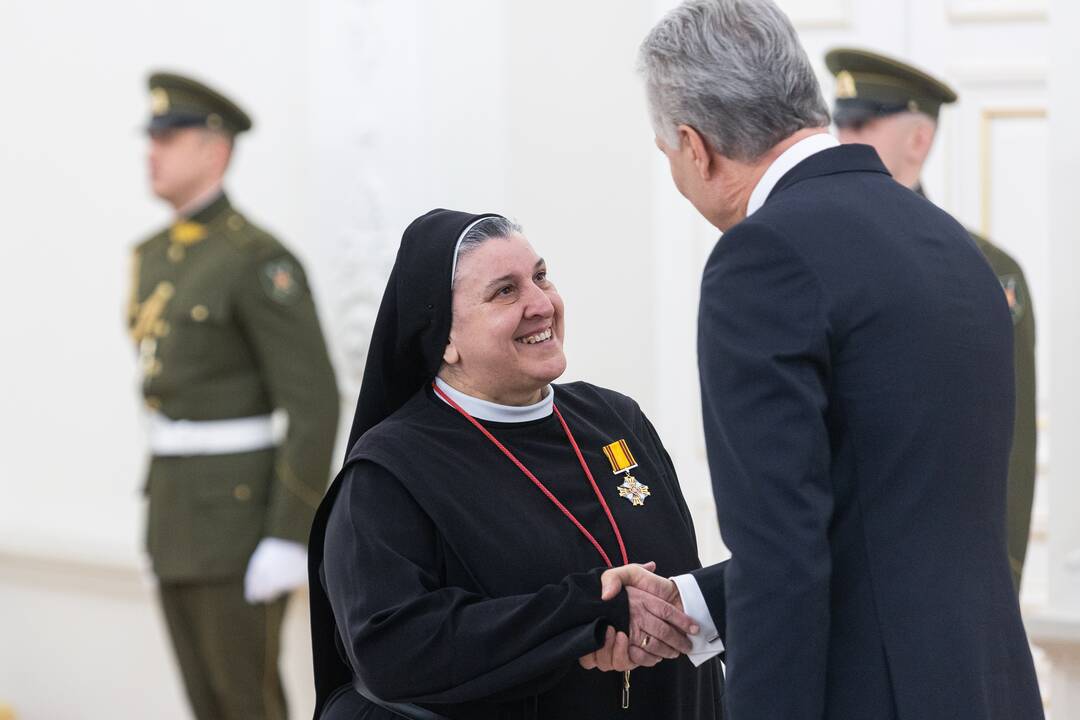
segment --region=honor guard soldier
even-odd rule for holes
[[[149,499],[148,548],[159,584],[160,600],[191,705],[200,720],[276,720],[286,717],[286,705],[278,668],[279,635],[288,591],[306,583],[306,544],[313,515],[327,485],[340,401],[310,288],[300,263],[278,240],[232,206],[222,187],[236,137],[253,126],[250,117],[231,100],[195,80],[162,72],[149,77],[151,116],[148,128],[150,181],[154,194],[174,208],[175,221],[136,247],[128,323],[139,357],[151,455],[146,490]],[[285,411],[287,426],[282,438],[271,418],[273,411]]]
[[[869,144],[875,148],[887,168],[897,180],[925,197],[920,180],[921,170],[934,140],[940,106],[957,101],[957,94],[945,84],[920,70],[897,60],[865,50],[838,48],[826,53],[825,61],[836,80],[836,96],[833,117],[841,142]],[[1008,554],[1015,587],[1019,590],[1029,533],[1036,470],[1035,323],[1031,296],[1021,267],[1010,255],[987,239],[969,230],[972,237],[997,275],[1006,297],[1013,320],[1016,391],[1014,434],[1008,474],[1007,513]]]

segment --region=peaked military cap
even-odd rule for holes
[[[148,80],[150,94],[151,116],[147,131],[151,133],[172,128],[193,127],[204,127],[234,135],[249,130],[252,126],[252,121],[248,114],[223,94],[194,79],[173,73],[158,72],[151,75]]]
[[[851,127],[861,125],[872,119],[906,111],[921,112],[937,119],[941,105],[955,102],[958,96],[949,86],[917,68],[887,56],[864,50],[848,48],[834,48],[825,55],[826,65],[836,78],[836,97],[833,115],[836,127]]]

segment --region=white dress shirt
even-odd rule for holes
[[[678,587],[684,610],[702,628],[698,634],[690,637],[692,648],[688,656],[696,667],[724,650],[724,645],[718,634],[716,626],[696,580],[690,573],[671,578]],[[746,213],[748,217],[762,207],[769,195],[783,176],[802,161],[819,152],[839,145],[838,139],[825,132],[809,136],[791,146],[772,162],[755,186],[749,198]]]
[[[803,139],[791,146],[778,157],[769,167],[755,186],[750,196],[746,213],[748,217],[761,208],[772,191],[781,178],[798,164],[812,155],[824,150],[839,146],[839,142],[836,138],[826,132],[822,132]]]

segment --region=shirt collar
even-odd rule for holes
[[[437,377],[435,381],[438,388],[448,396],[470,415],[477,419],[493,422],[519,423],[542,419],[551,415],[553,411],[554,387],[549,385],[545,389],[546,393],[539,402],[526,406],[513,406],[503,405],[475,398],[456,389]]]
[[[748,217],[761,208],[780,179],[789,171],[801,162],[816,153],[839,145],[839,141],[829,133],[818,133],[803,139],[791,146],[773,161],[754,188],[749,199],[746,213]]]

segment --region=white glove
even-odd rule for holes
[[[302,544],[273,537],[266,537],[261,540],[249,560],[244,579],[244,597],[248,603],[253,604],[272,601],[283,594],[307,583],[308,576],[306,547]]]

